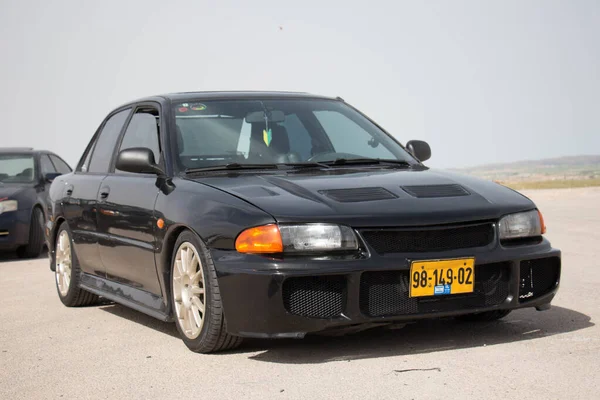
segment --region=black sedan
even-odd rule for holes
[[[513,309],[528,307],[547,310],[558,289],[562,256],[543,236],[546,229],[542,215],[530,199],[501,185],[461,175],[431,170],[422,163],[430,157],[430,147],[423,141],[409,141],[405,146],[342,99],[294,93],[233,92],[177,93],[142,99],[119,107],[106,117],[91,141],[74,173],[58,177],[51,186],[52,211],[47,229],[59,297],[66,306],[92,305],[100,295],[165,321],[174,321],[186,345],[193,351],[209,352],[235,348],[243,338],[301,338],[310,333],[343,332],[381,325],[432,317],[453,316],[468,320],[492,320],[504,317]]]
[[[48,190],[53,179],[60,174],[70,173],[71,169],[67,163],[54,153],[42,150],[35,150],[31,148],[0,148],[0,251],[12,251],[16,250],[19,257],[31,258],[40,256],[45,243],[44,226],[49,204]]]

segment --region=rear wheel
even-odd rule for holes
[[[57,290],[60,299],[65,306],[71,307],[91,305],[98,301],[98,296],[84,290],[79,287],[80,271],[78,263],[72,246],[72,242],[70,232],[66,223],[63,223],[59,229],[57,236],[55,247],[54,267]]]
[[[22,258],[35,258],[39,257],[43,250],[44,246],[44,216],[42,210],[36,207],[33,212],[30,224],[28,244],[17,249],[17,255]]]
[[[240,346],[242,339],[227,333],[225,319],[215,270],[211,255],[205,245],[190,231],[184,231],[177,239],[171,265],[171,297],[176,325],[182,339],[189,349],[195,352],[206,353],[231,349]]]
[[[472,314],[468,314],[459,316],[456,318],[463,321],[474,322],[486,322],[498,320],[503,318],[510,314],[511,310],[493,310],[495,311],[490,311]]]

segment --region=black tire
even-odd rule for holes
[[[29,237],[28,244],[17,249],[17,255],[21,258],[38,258],[43,251],[45,242],[44,231],[44,216],[42,210],[36,207],[33,211],[30,224]]]
[[[71,265],[70,282],[68,290],[65,295],[61,294],[56,277],[58,273],[57,259],[54,256],[53,265],[55,272],[55,280],[58,296],[63,304],[68,307],[76,307],[87,306],[95,304],[99,301],[99,296],[98,296],[83,289],[79,286],[81,276],[81,272],[77,258],[73,248],[72,236],[69,228],[66,222],[63,222],[59,228],[56,236],[55,249],[57,248],[59,239],[61,236],[62,232],[66,232],[70,243]]]
[[[242,338],[228,334],[216,273],[212,257],[207,248],[197,236],[191,232],[186,230],[180,234],[175,244],[171,261],[170,276],[170,299],[176,326],[183,341],[190,350],[200,353],[208,353],[229,350],[238,347],[242,342]],[[205,311],[201,330],[199,335],[194,339],[187,338],[183,331],[175,309],[175,300],[173,286],[173,276],[177,252],[181,245],[186,242],[192,244],[195,248],[203,267],[203,278],[205,293]]]
[[[495,311],[489,311],[480,313],[461,315],[456,318],[463,321],[472,322],[489,322],[498,320],[503,318],[510,314],[511,310],[493,310]]]

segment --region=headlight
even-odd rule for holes
[[[499,226],[499,234],[501,240],[521,238],[539,236],[546,232],[541,213],[537,210],[533,210],[526,212],[518,213],[507,215],[500,219]]]
[[[350,227],[331,224],[318,224],[276,225],[272,224],[247,229],[240,234],[236,240],[235,246],[237,251],[243,253],[279,253],[283,252],[290,253],[337,251],[344,250],[358,250],[358,242],[356,236]]]
[[[3,200],[5,201],[0,201],[0,214],[4,213],[5,212],[16,211],[18,208],[18,202],[15,200]]]

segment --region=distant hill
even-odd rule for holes
[[[600,179],[600,155],[581,155],[579,156],[569,156],[537,160],[529,160],[506,163],[498,163],[466,168],[454,169],[456,171],[481,177],[487,179],[503,182],[534,182],[563,180],[596,180]]]

